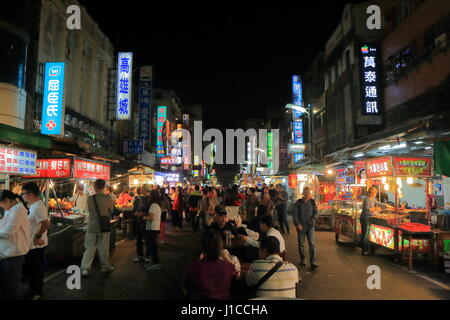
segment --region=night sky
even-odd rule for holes
[[[237,119],[248,117],[263,117],[266,105],[283,105],[291,100],[291,75],[304,73],[339,23],[345,3],[362,1],[316,0],[311,8],[311,2],[298,1],[295,7],[244,7],[216,2],[208,6],[181,6],[175,2],[165,6],[155,5],[156,1],[129,0],[120,2],[97,0],[80,0],[90,14],[110,39],[117,51],[133,51],[135,55],[135,65],[154,65],[154,87],[174,89],[182,93],[183,103],[202,103],[205,111],[205,127],[235,128]]]

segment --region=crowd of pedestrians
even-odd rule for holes
[[[115,269],[110,262],[110,239],[111,227],[110,220],[116,213],[115,204],[133,207],[136,248],[136,256],[133,261],[142,264],[146,270],[153,271],[163,270],[164,261],[160,262],[159,247],[165,244],[167,223],[170,219],[173,233],[180,232],[188,225],[201,236],[201,255],[187,267],[184,277],[183,290],[187,299],[229,299],[238,278],[246,284],[246,290],[238,290],[240,294],[251,292],[245,297],[270,297],[295,298],[295,286],[299,281],[298,269],[286,260],[286,246],[283,234],[290,234],[287,212],[288,195],[282,186],[264,185],[260,188],[241,188],[236,185],[228,189],[204,186],[162,188],[157,185],[146,185],[131,189],[127,187],[116,197],[103,179],[95,180],[93,195],[84,194],[82,188],[77,188],[71,202],[89,213],[84,243],[85,249],[80,266],[82,276],[90,276],[95,256],[99,258],[101,272],[112,273]],[[47,231],[50,224],[45,204],[40,197],[41,193],[34,181],[23,185],[21,196],[6,190],[0,192],[0,205],[6,213],[0,221],[0,293],[2,299],[19,299],[20,280],[27,281],[29,289],[27,299],[38,300],[43,296],[43,268],[45,251],[48,244]],[[309,243],[311,267],[317,268],[314,238],[314,221],[318,208],[306,187],[303,198],[294,204],[294,224],[298,234],[299,250],[302,266],[305,261],[304,241],[306,236]],[[231,241],[241,241],[252,255],[242,256],[230,249]],[[241,277],[242,263],[251,263],[245,271],[245,277]]]

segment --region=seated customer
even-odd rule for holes
[[[281,234],[278,230],[274,228],[274,222],[272,216],[265,216],[261,218],[260,223],[260,228],[262,233],[266,234],[266,236],[265,237],[272,236],[278,239],[280,246],[281,253],[284,253],[286,249],[284,239]],[[245,240],[246,240],[249,245],[256,247],[260,247],[260,241],[257,241],[249,237],[243,236],[240,237]],[[264,237],[261,237],[261,239],[264,239]]]
[[[224,208],[218,207],[216,209],[216,216],[215,220],[210,226],[211,230],[219,232],[222,236],[223,240],[225,240],[226,236],[226,232],[229,231],[232,235],[235,238],[238,234],[236,227],[230,222],[228,220],[227,212]]]
[[[261,236],[260,222],[262,217],[267,215],[267,207],[264,205],[259,205],[257,208],[256,215],[248,224],[248,228],[260,234]]]
[[[232,281],[238,276],[234,265],[229,262],[221,258],[221,253],[223,246],[221,237],[217,232],[207,231],[202,236],[202,259],[194,262],[190,263],[186,270],[183,285],[183,291],[190,299],[197,300],[225,300],[229,299],[229,294]]]
[[[256,298],[296,298],[296,283],[298,283],[300,279],[297,268],[292,263],[285,262],[275,273],[260,286],[256,292]],[[246,276],[247,285],[254,285],[272,269],[278,262],[282,261],[280,254],[280,244],[277,238],[271,236],[267,236],[261,241],[260,250],[260,256],[261,260],[254,261],[250,266]]]

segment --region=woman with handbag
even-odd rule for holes
[[[114,208],[114,204],[111,197],[105,193],[105,187],[106,181],[99,179],[95,181],[94,186],[95,194],[89,197],[87,201],[89,213],[87,226],[87,230],[85,238],[85,252],[84,252],[81,264],[82,276],[88,276],[97,250],[101,264],[101,271],[106,273],[114,271],[114,267],[109,263],[110,237],[111,225],[110,221],[112,212]]]

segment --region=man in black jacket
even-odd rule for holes
[[[305,235],[307,238],[309,247],[311,268],[317,268],[316,257],[315,232],[315,220],[318,213],[317,205],[312,197],[310,188],[306,187],[303,191],[303,198],[296,201],[294,208],[294,223],[298,234],[299,254],[300,252],[301,261],[300,265],[305,267],[305,259],[306,261],[304,245],[305,241]]]

